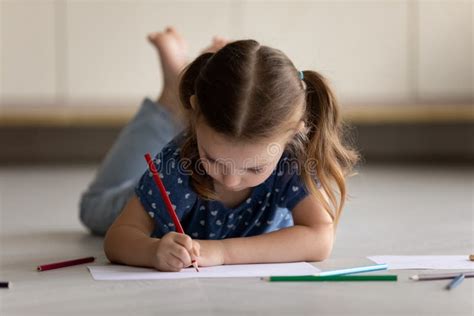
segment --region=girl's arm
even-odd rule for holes
[[[305,261],[321,261],[328,257],[332,249],[334,233],[334,228],[332,220],[322,207],[319,201],[311,195],[305,198],[292,210],[294,226],[258,236],[235,238],[220,240],[191,240],[190,236],[174,233],[170,233],[159,239],[149,237],[153,229],[154,222],[146,213],[137,198],[133,196],[127,204],[123,211],[110,228],[105,237],[104,248],[106,255],[110,261],[130,265],[152,267],[165,271],[178,271],[191,263],[189,253],[194,251],[200,265],[207,266],[225,264],[278,262]]]
[[[159,239],[151,239],[150,235],[153,229],[153,220],[147,215],[135,194],[128,202],[121,213],[114,222],[107,232],[104,242],[104,250],[107,257],[110,261],[130,265],[153,267],[152,253]]]
[[[273,232],[253,237],[235,238],[222,240],[222,245],[215,245],[223,250],[224,264],[254,263],[277,262],[306,261],[320,261],[325,259],[331,254],[334,237],[334,225],[332,220],[318,200],[314,197],[309,195],[297,204],[292,211],[295,226],[286,228]],[[204,249],[204,244],[200,246]]]
[[[104,244],[104,250],[108,259],[112,262],[120,263],[128,265],[151,267],[164,271],[178,271],[182,268],[191,265],[191,253],[193,257],[199,255],[199,244],[186,235],[173,232],[168,233],[160,239],[149,237],[154,227],[154,222],[146,212],[135,194],[129,201],[122,212],[109,229],[105,237]]]

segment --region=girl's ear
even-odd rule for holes
[[[306,134],[307,132],[307,127],[304,121],[302,120],[301,120],[298,125],[297,129],[297,133],[301,133]]]
[[[291,141],[295,139],[295,137],[301,138],[301,137],[305,138],[307,135],[309,130],[303,120],[301,120],[298,124],[296,128],[292,129],[292,136],[288,136],[290,137],[288,141],[289,142],[293,142]]]
[[[197,98],[195,94],[194,94],[192,95],[191,95],[190,99],[190,103],[193,110],[196,110],[197,106]]]

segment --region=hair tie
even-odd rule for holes
[[[303,80],[304,79],[304,75],[303,71],[298,71],[299,76],[300,80]]]

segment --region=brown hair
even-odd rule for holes
[[[346,196],[345,179],[358,159],[357,153],[341,143],[342,133],[342,126],[339,116],[337,103],[331,90],[322,76],[314,71],[304,71],[303,82],[299,77],[298,71],[286,55],[279,50],[261,45],[252,39],[231,42],[215,53],[204,53],[194,60],[182,73],[179,89],[180,100],[188,115],[189,125],[183,145],[181,154],[192,161],[191,168],[198,166],[200,162],[194,126],[198,117],[203,118],[207,125],[217,132],[230,138],[242,142],[270,138],[276,135],[281,135],[282,131],[296,130],[302,119],[305,123],[306,129],[295,133],[287,145],[302,166],[309,159],[316,161],[316,173],[322,188],[330,200],[325,199],[319,190],[314,174],[305,168],[301,168],[301,176],[309,191],[319,199],[332,218],[337,224]],[[191,185],[203,198],[216,199],[210,176],[191,170]],[[192,108],[190,101],[192,95],[196,96],[198,105],[196,109]],[[334,191],[334,182],[337,186],[338,197]]]

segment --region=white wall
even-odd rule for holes
[[[55,62],[56,56],[55,28],[60,27],[55,24],[55,1],[1,1],[1,21],[1,84],[2,97],[11,97],[20,98],[26,96],[31,96],[52,100],[57,93],[56,80],[57,71]]]
[[[461,1],[457,2],[451,1],[422,1],[419,8],[419,25],[420,33],[419,48],[417,57],[419,62],[418,90],[420,95],[430,100],[435,100],[447,95],[462,99],[473,98],[474,85],[473,76],[473,60],[474,56],[473,43],[474,30],[473,21],[473,14],[474,10],[473,1]]]
[[[1,104],[17,103],[30,104],[34,100],[64,104],[100,103],[114,105],[133,105],[146,95],[155,97],[161,87],[160,69],[155,52],[145,39],[147,32],[163,29],[166,25],[175,25],[189,41],[193,57],[217,33],[234,39],[253,38],[282,50],[302,69],[317,69],[331,80],[343,104],[364,103],[383,104],[452,101],[473,102],[473,1],[467,0],[421,1],[407,0],[285,1],[228,1],[116,0],[0,0],[0,86]]]

